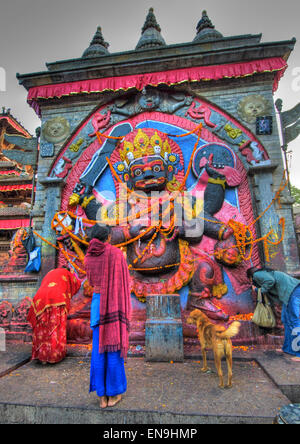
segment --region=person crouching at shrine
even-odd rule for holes
[[[282,304],[282,310],[281,319],[284,326],[285,337],[282,351],[293,356],[292,361],[300,362],[300,281],[285,273],[267,268],[258,268],[252,267],[247,270],[247,275],[251,282],[256,287],[261,288],[262,294],[266,293],[278,303]]]
[[[91,231],[90,241],[85,260],[85,268],[88,280],[94,291],[91,306],[91,327],[93,331],[93,340],[90,375],[90,392],[95,391],[100,398],[100,408],[111,407],[118,403],[127,389],[127,382],[124,364],[124,358],[126,358],[129,344],[129,325],[131,309],[130,288],[130,278],[126,260],[121,250],[114,246],[110,245],[110,228],[104,225],[96,224]]]
[[[34,297],[28,315],[27,320],[31,323],[33,331],[32,350],[32,359],[38,359],[42,364],[51,363],[56,363],[65,358],[67,350],[67,339],[66,335],[67,317],[69,311],[71,298],[78,292],[81,286],[81,281],[72,273],[68,269],[62,268],[58,268],[48,272],[41,282],[41,285]]]

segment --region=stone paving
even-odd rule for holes
[[[234,349],[233,376],[233,388],[221,390],[218,386],[218,378],[211,355],[209,354],[211,371],[207,373],[201,373],[201,360],[199,350],[195,349],[186,354],[184,362],[147,362],[141,354],[130,353],[126,365],[128,389],[121,403],[114,407],[100,410],[97,395],[89,392],[89,374],[90,350],[86,347],[69,347],[68,358],[57,364],[44,366],[36,361],[30,361],[30,345],[9,344],[5,353],[0,351],[0,423],[21,423],[120,424],[156,424],[253,423],[266,423],[271,424],[281,408],[293,402],[300,402],[300,364],[291,362],[287,355],[280,355],[273,351],[252,350],[245,352]],[[225,360],[221,364],[225,375],[227,371]]]

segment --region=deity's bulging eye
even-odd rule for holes
[[[134,176],[137,177],[141,176],[142,172],[142,170],[138,168],[139,169],[134,170]]]
[[[160,172],[161,170],[161,166],[159,165],[154,165],[153,167],[153,171],[156,173]]]

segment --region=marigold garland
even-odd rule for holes
[[[276,201],[280,204],[280,194],[286,187],[288,182],[284,173],[280,185],[274,197],[270,203],[258,217],[248,225],[245,225],[232,219],[226,223],[218,221],[213,221],[203,217],[197,216],[207,222],[220,224],[225,227],[232,228],[237,244],[220,250],[218,254],[232,248],[237,248],[242,259],[247,260],[251,260],[254,244],[263,241],[266,260],[270,260],[268,245],[276,246],[282,242],[284,237],[285,223],[284,217],[280,219],[279,224],[281,227],[281,236],[279,240],[274,242],[269,238],[275,234],[273,229],[264,236],[254,241],[251,227],[257,223]],[[198,132],[197,137],[185,176],[182,182],[170,199],[170,203],[162,215],[158,226],[151,226],[142,231],[139,235],[116,245],[121,248],[140,239],[154,229],[154,233],[141,254],[134,261],[135,264],[148,250],[160,231],[165,236],[169,236],[172,232],[174,237],[176,232],[175,227],[174,202],[177,196],[183,189],[191,169],[193,156],[197,148],[201,135],[202,123],[189,132],[181,135],[175,135],[167,134],[167,136],[176,137],[183,137]],[[66,227],[63,223],[67,216],[77,220],[76,215],[69,211],[61,211],[56,213],[51,222],[51,228],[56,231],[59,226],[62,230],[62,234],[68,234],[71,238],[76,255],[72,255],[65,250],[60,242],[58,242],[58,247],[43,237],[35,231],[33,232],[45,242],[56,249],[61,251],[67,261],[71,262],[69,255],[83,263],[84,255],[77,243],[78,242],[88,246],[89,244],[85,239],[77,236],[71,231],[70,227]],[[113,176],[126,190],[128,195],[136,195],[140,198],[146,199],[135,191],[128,188],[126,184],[119,177],[111,163],[109,158],[106,159]],[[135,219],[147,214],[152,210],[148,204],[147,208],[132,216],[117,220],[117,225],[126,224]],[[102,143],[102,137],[121,141],[124,137],[114,137],[106,135],[99,131],[96,133],[100,143]],[[162,228],[162,222],[166,214],[172,214],[172,218],[170,222],[170,226],[166,228]],[[82,222],[91,225],[104,221],[90,220],[85,218],[81,218]],[[166,266],[154,267],[151,270],[177,266],[179,263]],[[86,272],[72,262],[72,265],[82,273]],[[162,206],[167,200],[167,198],[160,202]],[[130,265],[131,270],[140,270]],[[104,223],[111,224],[108,218]],[[250,247],[248,254],[247,247]],[[64,216],[59,219],[60,215]]]

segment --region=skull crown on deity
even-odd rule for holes
[[[149,129],[139,129],[129,134],[120,145],[119,152],[121,161],[117,162],[114,167],[123,181],[128,182],[130,188],[142,190],[146,192],[154,190],[158,191],[165,188],[169,191],[173,191],[176,184],[178,188],[180,184],[174,177],[181,168],[180,159],[179,154],[173,152],[172,147],[176,144],[164,134],[157,130]]]

